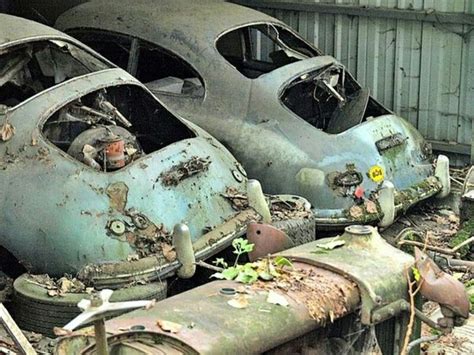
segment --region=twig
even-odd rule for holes
[[[394,239],[395,241],[402,240],[406,237],[406,235],[410,233],[414,235],[418,236],[422,238],[422,234],[414,229],[413,227],[408,227],[403,229],[402,229],[396,236]]]
[[[416,316],[415,299],[416,294],[419,292],[423,283],[422,279],[418,286],[414,291],[413,287],[416,285],[417,281],[411,281],[409,273],[407,268],[406,273],[408,284],[408,288],[410,303],[410,313],[409,320],[403,346],[400,354],[408,354],[409,350],[408,351],[409,341],[412,334],[415,317]]]
[[[446,249],[438,247],[427,245],[425,247],[425,243],[407,240],[403,240],[398,242],[398,245],[407,245],[416,246],[422,248],[426,250],[430,250],[444,254],[449,255],[457,255],[457,253],[456,252],[449,249]]]
[[[409,353],[413,347],[425,342],[429,342],[434,341],[440,338],[441,335],[430,335],[432,336],[427,336],[421,337],[409,343],[406,351]]]
[[[415,319],[417,311],[415,304],[415,297],[420,290],[423,284],[424,280],[422,279],[417,283],[417,280],[411,281],[410,274],[407,268],[406,273],[408,284],[408,288],[410,304],[410,312],[409,321],[406,332],[404,342],[402,349],[400,353],[404,355],[409,355],[409,343],[412,333]],[[431,233],[426,233],[425,239],[422,248],[424,253],[428,247],[428,242],[431,237]],[[417,289],[413,290],[413,287],[418,283]]]
[[[424,244],[422,251],[424,253],[426,253],[427,248],[430,240],[433,236],[433,233],[431,231],[427,231],[425,235],[424,242],[423,240]]]
[[[194,263],[195,265],[200,266],[204,268],[206,268],[210,270],[218,272],[222,272],[224,269],[210,264],[205,262],[201,260]]]
[[[416,229],[420,229],[420,228],[409,216],[405,216],[405,217]]]
[[[453,177],[452,176],[450,177],[451,181],[452,181],[456,183],[461,186],[465,185],[463,184],[465,183],[461,182]]]
[[[474,236],[471,237],[461,243],[457,245],[453,248],[452,249],[453,252],[455,252],[465,246],[471,244],[474,240]]]

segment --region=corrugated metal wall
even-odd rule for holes
[[[474,133],[473,123],[474,113],[474,0],[338,0],[294,1],[238,0],[233,2],[247,4],[282,20],[294,28],[307,39],[315,44],[325,52],[334,56],[344,63],[363,85],[369,87],[373,95],[394,111],[412,122],[424,136],[433,141],[434,148],[460,154],[452,156],[458,161],[474,159],[472,144]]]

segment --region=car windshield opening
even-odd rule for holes
[[[216,43],[217,49],[222,56],[238,70],[244,75],[249,78],[256,78],[264,74],[272,71],[278,68],[297,61],[318,55],[317,51],[288,30],[280,26],[269,23],[265,24],[259,24],[242,27],[227,33],[221,36]]]
[[[386,109],[371,98],[368,89],[362,88],[347,74],[342,64],[333,64],[312,72],[304,74],[291,82],[282,93],[281,98],[284,105],[297,115],[315,127],[331,134],[341,133],[371,118],[390,113]]]
[[[187,126],[167,110],[147,91],[139,86],[131,85],[121,85],[98,90],[84,96],[66,105],[52,115],[46,122],[42,130],[48,140],[77,160],[99,171],[107,172],[119,170],[136,160],[146,155],[159,150],[173,143],[196,136]]]
[[[19,45],[0,50],[0,104],[12,107],[45,90],[72,78],[109,68],[106,64],[83,50],[67,42],[56,40],[43,40]]]

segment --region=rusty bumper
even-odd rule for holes
[[[148,282],[166,278],[174,274],[181,265],[178,261],[168,262],[157,256],[153,255],[139,260],[86,266],[79,274],[80,278],[98,289],[107,288],[115,289],[135,281],[139,280]],[[203,260],[213,255],[229,246],[233,239],[245,234],[248,223],[252,221],[261,221],[261,216],[252,209],[249,208],[238,213],[232,218],[201,237],[193,246],[195,252],[196,260]]]

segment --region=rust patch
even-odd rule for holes
[[[128,197],[128,191],[129,191],[128,187],[125,183],[121,182],[118,182],[111,184],[107,187],[106,192],[109,199],[110,208],[118,211],[123,212],[126,206]]]
[[[319,323],[323,325],[328,321],[332,323],[336,319],[340,318],[349,312],[353,304],[357,304],[359,300],[354,300],[352,290],[357,288],[356,284],[340,275],[299,262],[293,262],[293,268],[285,267],[279,271],[281,275],[272,281],[258,281],[251,286],[251,289],[257,291],[267,290],[265,291],[275,290],[282,292],[290,298],[304,304],[311,317]]]
[[[250,223],[247,228],[247,238],[250,243],[254,244],[254,249],[247,254],[251,262],[268,255],[282,251],[292,246],[292,242],[284,232],[268,224],[254,223]]]
[[[137,230],[133,233],[127,233],[127,241],[132,244],[135,248],[139,258],[141,258],[155,254],[162,254],[169,261],[173,261],[175,258],[172,253],[173,248],[171,244],[171,233],[161,224],[157,226],[151,223],[145,230]]]
[[[179,164],[173,166],[167,171],[162,173],[159,178],[160,178],[164,186],[177,186],[179,182],[185,179],[197,174],[201,172],[207,171],[210,164],[211,164],[210,157],[204,158],[193,156],[188,160]]]

